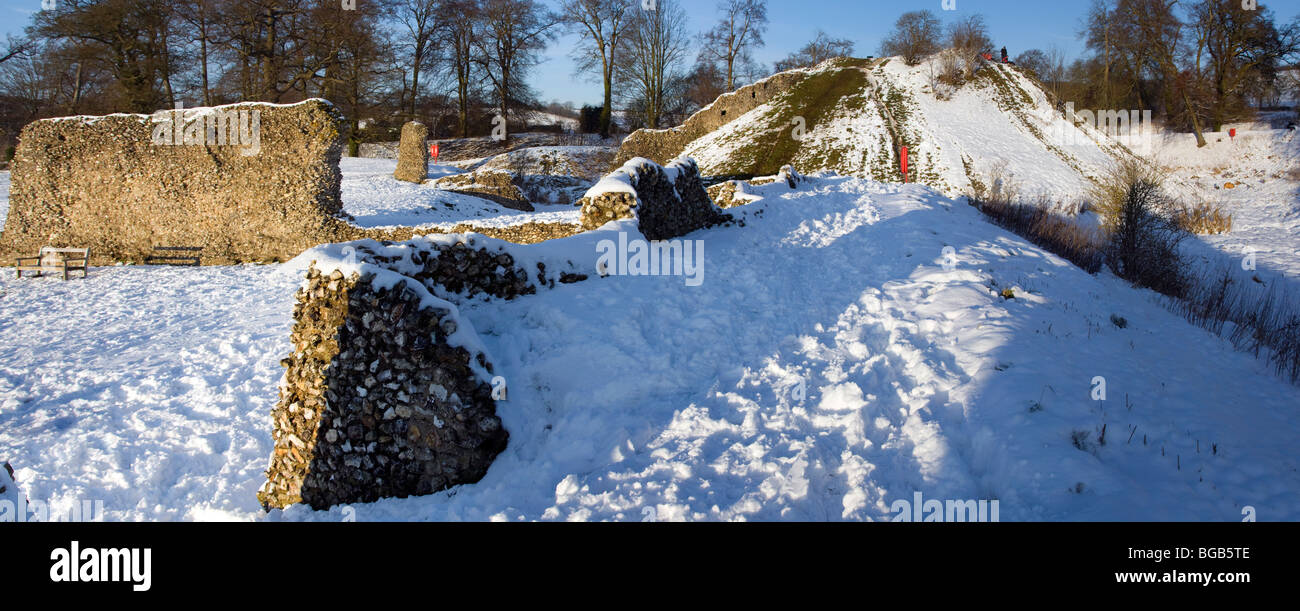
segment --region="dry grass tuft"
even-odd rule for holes
[[[1173,212],[1173,222],[1183,230],[1193,234],[1205,235],[1226,233],[1231,231],[1233,227],[1233,216],[1223,211],[1221,205],[1213,202],[1202,202],[1198,204],[1181,206]]]

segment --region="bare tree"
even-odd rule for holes
[[[696,111],[712,103],[721,95],[726,92],[725,85],[725,77],[714,62],[699,61],[685,78],[687,87],[684,93],[686,103],[690,111]]]
[[[97,2],[70,0],[57,11],[42,11],[36,14],[33,34],[46,39],[64,39],[99,50],[95,60],[107,68],[114,76],[113,89],[122,109],[134,112],[153,112],[169,97],[170,77],[164,45],[170,17],[170,6],[161,0],[101,0]]]
[[[640,111],[647,127],[658,128],[669,105],[669,93],[676,79],[680,79],[681,66],[689,50],[690,40],[685,13],[675,0],[658,0],[656,10],[639,12],[632,21],[625,39],[627,49],[621,55],[625,58],[617,65],[617,78],[625,100]],[[684,90],[681,97],[685,98]]]
[[[14,39],[11,35],[7,41],[7,48],[2,52],[0,52],[0,64],[14,58],[23,56],[29,50],[33,47],[33,42],[22,38]]]
[[[481,4],[481,34],[473,40],[477,61],[493,87],[502,120],[509,122],[511,106],[528,98],[526,79],[527,71],[537,63],[539,55],[553,36],[553,29],[560,21],[559,16],[550,12],[536,0],[483,0]]]
[[[573,53],[580,73],[598,72],[603,88],[603,106],[600,118],[600,134],[605,138],[609,137],[612,114],[612,92],[617,53],[630,22],[635,16],[631,0],[567,0],[562,6],[561,11],[570,28],[578,32],[581,41]]]
[[[916,65],[939,50],[938,42],[941,36],[941,28],[939,19],[929,10],[907,12],[901,15],[895,24],[895,28],[881,43],[882,54],[892,56],[902,56],[907,65]]]
[[[1240,3],[1229,0],[1201,0],[1191,8],[1191,17],[1198,41],[1198,61],[1203,48],[1213,95],[1209,116],[1215,130],[1225,122],[1238,118],[1247,110],[1247,88],[1252,85],[1268,88],[1275,84],[1279,69],[1300,52],[1300,26],[1293,24],[1280,29],[1275,26],[1270,9],[1260,6],[1253,10],[1243,10]]]
[[[1051,73],[1051,61],[1046,53],[1040,49],[1035,48],[1023,52],[1014,59],[1015,63],[1022,69],[1028,72],[1038,79],[1043,82],[1047,82]]]
[[[362,9],[359,5],[358,10],[330,12],[320,17],[323,32],[328,32],[331,50],[337,48],[337,53],[329,64],[321,83],[321,93],[336,104],[345,117],[349,126],[348,149],[349,156],[357,156],[360,141],[360,123],[366,114],[383,107],[401,107],[400,94],[394,94],[388,72],[393,70],[392,44],[388,40],[375,35],[381,14],[378,5]]]
[[[853,54],[855,45],[851,40],[832,38],[822,30],[818,30],[813,40],[797,51],[774,65],[774,71],[779,72],[804,67],[814,66],[829,59],[837,57],[848,57]]]
[[[717,6],[722,15],[718,23],[702,37],[701,56],[721,65],[726,76],[726,88],[730,91],[736,89],[736,78],[738,66],[752,62],[752,51],[764,45],[763,36],[767,26],[766,0],[724,0]]]
[[[982,15],[974,14],[958,20],[948,26],[949,47],[959,52],[962,57],[967,60],[974,56],[993,51],[993,42],[989,35],[987,25]]]
[[[445,48],[448,56],[446,67],[455,83],[457,103],[457,126],[460,137],[469,137],[469,112],[477,80],[476,71],[478,67],[475,61],[475,42],[481,30],[481,14],[478,0],[443,0],[442,27],[438,31],[439,44]]]
[[[1102,67],[1101,99],[1103,107],[1111,108],[1111,71],[1117,55],[1116,51],[1119,35],[1116,20],[1116,12],[1109,4],[1110,0],[1094,0],[1085,18],[1085,24],[1083,35],[1089,47],[1096,50]]]
[[[1067,53],[1054,44],[1047,52],[1047,69],[1043,77],[1050,85],[1052,95],[1054,99],[1060,99],[1062,85],[1066,79],[1067,71]]]
[[[437,18],[446,12],[440,0],[396,0],[393,6],[394,17],[403,28],[399,43],[409,57],[410,83],[409,100],[406,100],[405,109],[409,117],[414,118],[416,114],[416,107],[420,92],[422,70],[435,54],[435,37],[437,33],[438,22]]]
[[[1184,49],[1184,25],[1175,12],[1176,0],[1132,0],[1136,17],[1133,23],[1143,49],[1142,54],[1150,63],[1151,69],[1161,78],[1166,116],[1174,114],[1175,100],[1182,102],[1186,118],[1190,121],[1199,148],[1207,145],[1196,109],[1189,94],[1190,82],[1195,76],[1193,72],[1199,69],[1199,64],[1191,64],[1185,74],[1180,68],[1180,55]]]
[[[188,35],[184,39],[198,47],[195,59],[198,65],[202,103],[206,106],[213,106],[213,100],[210,67],[212,56],[212,48],[216,35],[218,13],[215,4],[217,0],[183,0],[176,3],[176,13],[184,29],[188,30]]]

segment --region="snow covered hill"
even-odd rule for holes
[[[982,180],[996,165],[1005,164],[1011,173],[1033,178],[1024,185],[1025,195],[1075,199],[1088,182],[1119,159],[1133,155],[1122,143],[1138,144],[1137,140],[1116,140],[1091,124],[1072,124],[1050,102],[1038,84],[1013,66],[983,61],[971,79],[958,88],[945,84],[936,76],[942,69],[939,56],[911,68],[897,58],[871,60],[834,59],[806,71],[807,77],[778,96],[684,146],[682,153],[697,158],[705,175],[769,175],[788,162],[805,173],[826,170],[888,182],[902,181],[896,149],[908,146],[911,179],[953,196],[970,191],[972,180]]]
[[[481,482],[429,496],[352,507],[360,520],[891,520],[893,502],[913,498],[999,500],[1002,520],[1240,520],[1243,506],[1255,507],[1261,520],[1300,520],[1300,471],[1293,443],[1300,431],[1295,388],[1270,375],[1267,365],[1171,314],[1151,295],[1106,274],[1092,276],[990,224],[973,209],[922,187],[822,175],[792,190],[781,183],[750,189],[763,199],[734,209],[746,225],[697,231],[706,255],[701,286],[670,276],[596,278],[507,303],[468,302],[461,306],[511,390],[499,409],[511,443]],[[313,512],[302,506],[263,515],[255,498],[272,444],[269,416],[288,343],[291,303],[304,261],[280,265],[182,269],[139,266],[95,269],[84,282],[0,279],[0,459],[11,460],[25,495],[68,507],[77,499],[104,499],[107,519],[338,520],[343,511]],[[626,221],[569,238],[512,250],[597,256],[597,243],[636,226]],[[1093,400],[1101,378],[1106,400]]]

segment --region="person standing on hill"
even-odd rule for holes
[[[1005,46],[1001,50],[1001,59],[1002,63],[1008,63],[1008,52]]]

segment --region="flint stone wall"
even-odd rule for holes
[[[0,244],[0,255],[31,256],[43,246],[90,247],[94,263],[144,260],[155,246],[202,246],[204,263],[285,260],[314,245],[361,238],[365,232],[346,222],[341,213],[339,159],[343,149],[340,115],[329,102],[315,99],[292,105],[253,103],[142,115],[118,114],[99,117],[72,117],[35,121],[23,129],[13,162],[10,207]]]
[[[758,177],[748,181],[734,180],[727,180],[711,186],[706,189],[710,198],[717,207],[724,209],[731,208],[749,203],[754,200],[747,196],[745,186],[760,186],[782,181],[791,189],[797,189],[799,185],[807,181],[806,177],[801,174],[790,164],[785,164],[777,175],[766,177]]]
[[[478,482],[507,443],[508,435],[497,416],[489,378],[493,367],[476,346],[477,338],[452,305],[433,294],[472,296],[482,294],[505,300],[536,292],[537,287],[581,281],[586,276],[537,264],[528,270],[504,250],[475,246],[472,239],[450,243],[421,239],[399,244],[357,243],[353,252],[360,262],[351,273],[313,261],[294,308],[293,353],[281,362],[287,368],[278,403],[272,410],[274,449],[259,500],[267,510],[303,502],[316,509],[383,498],[428,494],[456,485]]]
[[[364,142],[359,144],[357,156],[361,158],[397,159],[400,142]]]
[[[581,207],[581,222],[584,229],[594,229],[614,220],[636,218],[640,232],[649,240],[663,240],[678,237],[699,229],[731,221],[731,217],[717,208],[703,185],[696,162],[692,159],[682,158],[665,167],[646,159],[633,159],[603,180],[578,202]]]
[[[809,75],[800,69],[780,73],[732,92],[722,94],[713,104],[695,113],[680,126],[668,129],[640,129],[631,134],[623,141],[614,160],[613,167],[618,167],[635,158],[646,158],[662,165],[682,154],[688,144],[714,131],[767,102],[805,79]]]

